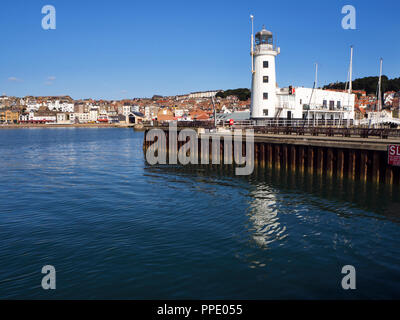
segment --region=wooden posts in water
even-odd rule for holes
[[[393,167],[388,164],[388,158],[385,142],[368,141],[368,139],[357,141],[345,138],[338,139],[308,138],[297,139],[286,137],[257,136],[254,142],[254,165],[262,167],[273,168],[281,170],[320,175],[342,179],[344,178],[353,180],[370,181],[375,183],[400,184],[400,167]],[[246,154],[246,145],[243,137],[241,155],[239,150],[234,155],[234,148],[229,143],[225,144],[225,136],[218,136],[219,144],[215,146],[218,150],[213,150],[213,134],[200,135],[197,156],[201,165],[200,159],[206,159],[210,165],[213,160],[222,165],[230,165],[229,156],[233,159]],[[169,152],[169,137],[168,130],[165,130],[166,138],[166,145],[157,141],[156,143]],[[152,146],[154,142],[144,139],[143,147],[145,151]],[[187,141],[176,141],[178,151]],[[205,143],[209,144],[208,148],[204,147]]]

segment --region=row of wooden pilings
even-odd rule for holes
[[[387,164],[387,152],[381,151],[353,149],[332,147],[311,146],[256,142],[254,146],[255,150],[255,160],[259,165],[298,171],[338,177],[339,178],[348,178],[354,180],[372,181],[378,183],[399,184],[399,168],[392,167]]]
[[[387,151],[380,150],[358,149],[346,147],[344,143],[342,147],[329,145],[323,146],[310,145],[306,142],[293,144],[280,142],[280,139],[264,141],[258,137],[254,142],[254,165],[258,166],[290,171],[296,171],[304,173],[322,175],[330,177],[345,178],[353,180],[370,181],[376,183],[395,184],[400,185],[400,168],[389,165],[387,157]],[[202,163],[200,159],[209,159],[210,165],[215,152],[213,149],[211,137],[207,137],[208,141],[208,152],[201,146],[206,141],[198,138],[198,151],[196,157],[199,159],[198,164]],[[144,151],[151,147],[161,150],[165,149],[168,155],[170,151],[169,144],[169,132],[165,131],[166,142],[156,141],[146,141],[147,130],[146,130],[143,145]],[[227,151],[232,153],[231,157],[236,160],[233,148],[225,151],[224,136],[220,137],[218,163],[222,165],[227,165],[226,161]],[[177,141],[177,151],[190,140],[184,141]],[[246,156],[246,142],[242,141],[242,156]]]

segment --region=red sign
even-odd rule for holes
[[[388,164],[394,166],[400,166],[400,145],[389,145],[388,148]]]
[[[232,125],[234,124],[234,120],[232,119],[229,120],[229,125],[233,126]]]

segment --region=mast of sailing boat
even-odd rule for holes
[[[350,96],[352,92],[352,76],[353,52],[353,46],[351,46],[350,49],[350,63],[347,77],[348,76],[345,87],[344,92],[347,92],[347,104],[349,107],[350,103]],[[344,101],[343,101],[340,112],[339,117],[339,127],[342,125],[342,119],[344,124]],[[349,125],[349,119],[348,117],[347,125],[348,127]],[[347,83],[349,83],[349,87],[347,90]]]
[[[380,58],[380,70],[378,86],[378,100],[377,115],[379,119],[381,118],[382,104],[382,94],[381,90],[382,82],[382,70],[383,60],[384,59]]]
[[[316,63],[315,66],[316,66],[315,73],[315,78],[309,102],[308,107],[306,121],[307,119],[307,126],[310,126],[310,114],[311,104],[314,92],[314,89],[315,91],[317,85],[318,67],[318,63]],[[315,126],[315,111],[314,113],[313,126]],[[305,121],[304,124],[305,126]]]
[[[353,46],[351,45],[350,59],[349,74],[349,82],[348,99],[348,106],[350,101],[350,96],[352,93],[352,81],[353,63]],[[344,105],[342,105],[342,113],[344,117]],[[349,124],[349,121],[348,122]]]

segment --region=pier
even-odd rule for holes
[[[285,133],[285,129],[281,128],[273,133],[262,133],[255,131],[254,138],[254,166],[259,166],[333,177],[341,179],[345,178],[354,180],[369,181],[380,184],[400,185],[400,167],[388,165],[388,146],[394,144],[400,145],[400,138],[396,136],[382,135],[382,131],[371,131],[372,137],[365,137],[368,133],[363,131],[357,132],[362,136],[355,136],[346,129],[340,130],[336,128],[326,131],[332,134],[320,135],[302,132],[294,135]],[[210,133],[204,134],[204,128],[198,128],[198,158],[207,157],[211,160],[212,138],[218,135],[221,140],[219,144],[221,165],[225,165],[224,158],[227,152],[233,152],[233,150],[224,150],[224,137],[228,133]],[[143,147],[145,151],[152,145],[169,150],[169,132],[167,127],[159,127],[166,135],[166,144],[158,144],[157,139],[148,142],[144,137]],[[208,138],[209,154],[201,147],[206,142]],[[245,135],[243,134],[242,148],[244,156],[246,151],[245,142]],[[178,149],[187,142],[177,140],[176,142]],[[178,127],[178,134],[184,128]],[[145,129],[145,137],[149,130]]]

